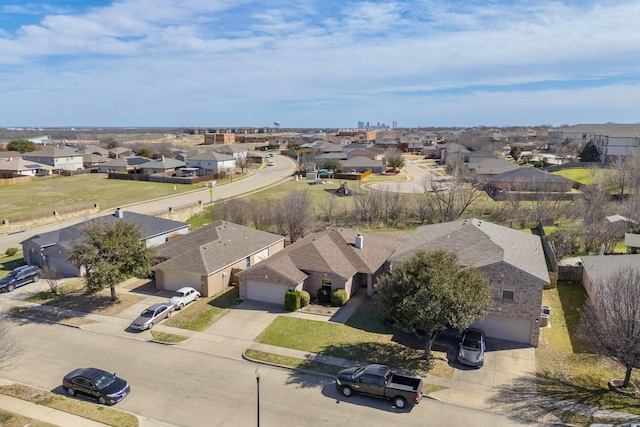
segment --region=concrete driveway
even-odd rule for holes
[[[530,383],[532,389],[527,394],[535,392],[533,383],[523,380],[535,374],[535,348],[518,343],[491,338],[487,338],[487,345],[484,366],[480,368],[472,368],[461,364],[454,359],[457,354],[457,339],[449,337],[448,342],[449,361],[454,360],[454,371],[453,378],[445,385],[447,388],[431,394],[432,397],[452,403],[488,410],[507,410],[509,399],[505,399],[505,392],[515,384],[519,385],[518,392],[522,393],[522,384]],[[519,401],[515,397],[514,402]]]

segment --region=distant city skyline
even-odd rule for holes
[[[145,0],[60,0],[20,2],[9,0],[0,6],[0,96],[4,105],[0,119],[1,127],[188,127],[231,126],[297,128],[352,128],[365,118],[380,117],[389,128],[438,127],[569,125],[583,123],[636,123],[640,121],[640,31],[633,18],[640,15],[640,0],[583,1],[429,0],[386,1],[286,0],[259,1]]]

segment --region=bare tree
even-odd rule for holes
[[[241,225],[246,225],[249,221],[249,212],[248,208],[249,202],[237,199],[232,199],[227,201],[215,204],[210,211],[211,219],[214,220],[218,220],[229,221]]]
[[[62,277],[61,273],[56,267],[50,266],[45,266],[40,269],[40,276],[46,281],[49,286],[51,291],[54,295],[57,294],[58,282]]]
[[[9,366],[11,362],[23,352],[23,348],[18,342],[10,329],[11,324],[8,316],[5,312],[0,312],[0,371]]]
[[[628,387],[633,368],[640,367],[640,320],[640,272],[638,268],[627,267],[620,269],[609,278],[599,283],[595,283],[595,294],[591,296],[584,309],[578,329],[579,334],[585,342],[592,346],[592,350],[614,360],[622,365],[626,370],[625,378],[622,387]]]
[[[337,206],[337,196],[329,192],[325,192],[321,202],[319,205],[319,209],[324,218],[325,221],[330,224],[333,224],[334,222]]]
[[[311,199],[306,191],[292,190],[283,200],[282,209],[283,215],[291,243],[294,242],[305,235],[309,225],[310,217]]]
[[[440,222],[445,222],[454,220],[460,218],[469,207],[478,199],[482,196],[482,192],[473,185],[463,165],[454,165],[449,169],[450,175],[450,179],[445,182],[427,178],[424,184],[425,191],[433,195],[431,207],[435,215]]]
[[[353,198],[353,204],[354,202],[353,210],[354,222],[361,224],[365,223],[373,225],[379,223],[384,217],[384,199],[381,192],[377,191],[366,191],[356,194]]]
[[[249,165],[249,161],[247,155],[238,156],[240,157],[236,159],[236,166],[240,168],[241,169],[241,173],[244,174]]]

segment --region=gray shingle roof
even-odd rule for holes
[[[506,181],[511,182],[519,180],[526,182],[545,182],[568,183],[573,183],[573,181],[559,175],[555,175],[550,173],[544,172],[536,168],[528,167],[520,167],[511,171],[502,173],[494,176],[489,179],[490,182],[497,182]]]
[[[374,274],[386,261],[388,257],[397,246],[396,242],[370,235],[363,235],[363,249],[355,248],[356,231],[341,229],[336,229],[311,234],[296,242],[269,258],[238,274],[242,274],[253,269],[267,267],[279,272],[293,282],[298,283],[306,278],[306,272],[321,272],[334,273],[346,279],[351,277],[357,273]]]
[[[501,262],[507,263],[549,284],[549,278],[540,237],[488,222],[476,219],[469,219],[437,224],[421,226],[403,243],[396,250],[389,259],[392,262],[403,262],[411,257],[419,250],[427,252],[435,250],[443,250],[455,252],[461,265],[468,266],[482,267]]]
[[[19,243],[34,242],[42,248],[58,245],[61,250],[67,250],[76,242],[82,239],[84,235],[83,229],[86,225],[100,221],[101,222],[114,223],[121,221],[136,224],[140,230],[145,240],[164,234],[166,234],[183,229],[189,225],[185,223],[127,211],[122,211],[123,218],[119,218],[114,215],[108,215],[85,221],[81,223],[50,232],[38,234]]]
[[[581,257],[584,270],[591,280],[596,285],[601,284],[605,282],[619,270],[626,267],[639,268],[640,270],[640,254],[623,254],[621,255],[585,256]]]
[[[171,240],[157,247],[156,252],[157,256],[168,259],[154,267],[160,270],[185,271],[207,275],[211,274],[279,242],[285,239],[282,236],[224,221],[218,221],[207,226]]]

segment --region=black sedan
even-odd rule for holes
[[[37,266],[33,265],[27,265],[16,268],[0,280],[0,290],[11,292],[16,288],[39,280],[39,275],[38,277],[39,270]]]
[[[100,404],[111,405],[116,403],[123,399],[130,391],[130,387],[127,381],[118,377],[114,374],[95,368],[81,368],[73,371],[66,375],[63,379],[63,388],[69,396],[82,395],[97,400]]]

